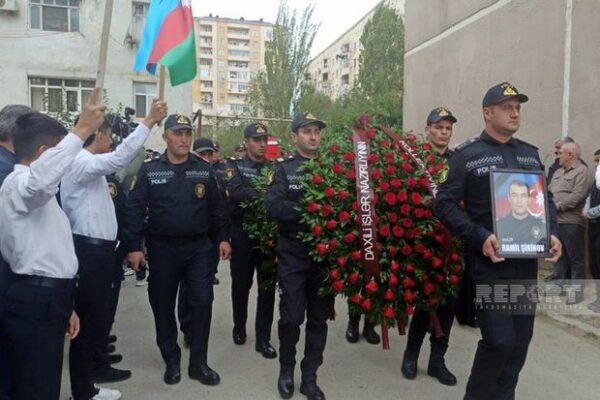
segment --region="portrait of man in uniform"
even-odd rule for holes
[[[546,186],[542,175],[538,173],[529,173],[525,171],[512,172],[510,171],[494,170],[491,175],[492,192],[494,201],[494,213],[495,233],[500,243],[500,254],[506,257],[541,257],[547,254],[549,247],[549,239],[546,208]]]

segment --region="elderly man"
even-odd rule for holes
[[[557,211],[557,216],[560,230],[559,236],[563,246],[563,254],[555,266],[554,275],[557,284],[562,288],[569,275],[571,279],[584,279],[584,250],[585,220],[582,214],[583,209],[590,185],[590,178],[587,167],[580,161],[581,151],[580,146],[575,143],[564,143],[559,151],[559,163],[561,167],[555,172],[549,185],[549,190],[553,194]],[[573,285],[567,301],[568,304],[577,304],[583,300],[583,286]]]

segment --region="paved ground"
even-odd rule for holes
[[[224,399],[279,399],[276,384],[278,361],[264,359],[254,351],[254,336],[250,328],[247,345],[235,346],[230,338],[232,327],[228,264],[223,262],[218,275],[222,283],[215,287],[215,298],[208,364],[221,374],[222,383],[215,387],[208,387],[186,377],[188,351],[184,350],[184,360],[182,364],[183,379],[179,385],[168,386],[162,382],[163,365],[155,340],[153,320],[147,297],[147,287],[136,287],[132,276],[126,280],[122,291],[115,332],[119,338],[117,349],[125,358],[119,367],[133,370],[133,378],[111,386],[122,391],[124,399]],[[425,344],[420,360],[418,377],[413,381],[404,380],[400,372],[400,363],[406,339],[391,331],[391,350],[383,351],[380,346],[369,345],[363,340],[353,345],[346,342],[344,336],[347,321],[344,302],[338,299],[337,308],[339,318],[329,324],[329,335],[324,364],[319,371],[319,383],[329,399],[377,399],[386,400],[461,399],[479,337],[479,331],[454,325],[446,364],[458,376],[458,386],[448,388],[425,374],[429,351]],[[537,319],[534,337],[527,362],[521,376],[517,394],[518,399],[547,400],[573,398],[579,400],[600,399],[600,340],[575,328],[561,326],[549,317],[543,315]],[[68,371],[65,358],[62,399],[67,399],[69,390]],[[303,395],[296,391],[294,398],[303,399]],[[254,326],[251,319],[247,328]]]

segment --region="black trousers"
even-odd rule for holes
[[[444,356],[447,350],[449,339],[454,318],[453,305],[455,299],[451,298],[444,304],[438,307],[436,311],[443,334],[440,338],[436,337],[435,333],[432,329],[430,335],[431,351],[431,355]],[[426,311],[421,311],[414,314],[410,323],[408,335],[406,351],[409,353],[418,355],[420,351],[422,343],[430,325],[430,313]]]
[[[243,230],[242,227],[234,225],[231,234],[232,255],[231,260],[231,274],[232,282],[231,291],[232,297],[234,329],[246,332],[245,330],[248,314],[248,303],[250,290],[253,283],[254,273],[256,269],[257,276],[258,292],[255,325],[256,338],[258,342],[270,341],[274,309],[275,295],[274,291],[264,290],[260,287],[271,278],[262,268],[261,264],[264,258],[261,252],[256,248],[254,243]]]
[[[474,361],[466,389],[464,400],[515,400],[515,390],[520,372],[525,362],[529,345],[533,334],[534,321],[535,315],[513,315],[509,313],[490,310],[492,311],[478,311],[479,322],[482,339],[478,343]]]
[[[208,239],[202,239],[185,242],[166,242],[150,237],[147,243],[147,247],[150,266],[148,281],[149,298],[155,321],[156,333],[156,341],[166,365],[179,365],[181,358],[181,350],[177,343],[177,328],[175,316],[175,305],[179,283],[184,280],[187,290],[187,301],[191,309],[190,335],[192,339],[189,366],[191,370],[207,363],[208,344],[212,314],[212,304],[214,296],[212,283],[216,269],[210,261],[213,253],[213,247]]]
[[[187,337],[192,338],[190,333],[191,329],[192,312],[191,307],[187,299],[187,289],[185,281],[183,279],[180,283],[177,301],[177,315],[181,332]],[[219,250],[218,243],[211,241],[213,247],[212,256],[208,262],[210,263],[209,267],[214,269],[216,274],[219,261]]]
[[[585,278],[585,227],[575,224],[559,224],[560,231],[559,235],[563,246],[562,254],[559,260],[554,266],[556,283],[561,286],[568,282],[569,278],[573,280],[581,280]],[[584,294],[581,291],[580,295]]]
[[[278,273],[280,292],[280,317],[278,325],[278,330],[280,345],[280,353],[279,360],[282,369],[293,369],[295,365],[296,345],[299,340],[300,332],[300,326],[303,322],[306,314],[306,324],[304,357],[301,363],[302,380],[306,382],[315,381],[318,368],[323,363],[323,354],[326,344],[328,327],[327,322],[329,311],[333,301],[331,297],[323,298],[318,293],[322,278],[318,265],[310,258],[308,249],[301,241],[282,236],[278,240],[277,250],[278,260]]]
[[[110,303],[111,285],[115,253],[114,251],[115,243],[110,241],[104,241],[104,244],[91,244],[81,237],[74,236],[75,249],[79,264],[75,290],[75,309],[80,319],[81,328],[79,334],[71,343],[69,357],[69,362],[72,392],[74,400],[89,399],[94,396],[96,391],[93,380],[94,368],[94,356],[100,354],[106,354],[105,350],[110,329]]]
[[[73,286],[71,281],[63,287],[39,287],[16,281],[10,287],[7,293],[3,321],[6,333],[12,352],[12,360],[11,364],[13,377],[12,400],[59,400],[60,391],[65,333],[73,308]]]
[[[590,269],[591,274],[594,280],[596,280],[596,295],[599,300],[600,298],[600,220],[593,221],[595,222],[590,222],[589,227],[588,235],[589,245]]]
[[[10,356],[11,349],[6,336],[2,317],[5,299],[5,295],[13,280],[14,276],[9,266],[0,255],[0,400],[10,400],[11,365]]]

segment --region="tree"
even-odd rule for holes
[[[351,96],[359,96],[362,100],[364,110],[370,113],[377,122],[391,126],[402,126],[404,46],[404,26],[402,20],[395,10],[382,3],[375,11],[372,17],[366,24],[360,39],[362,50],[359,60],[359,75]]]
[[[299,18],[296,10],[290,11],[286,1],[282,0],[279,6],[278,15],[273,31],[272,40],[267,44],[265,52],[265,69],[252,79],[248,96],[248,102],[252,109],[254,114],[261,114],[267,117],[278,118],[290,116],[296,110],[296,106],[304,82],[304,73],[308,64],[311,47],[318,28],[312,21],[314,5],[307,6]]]

